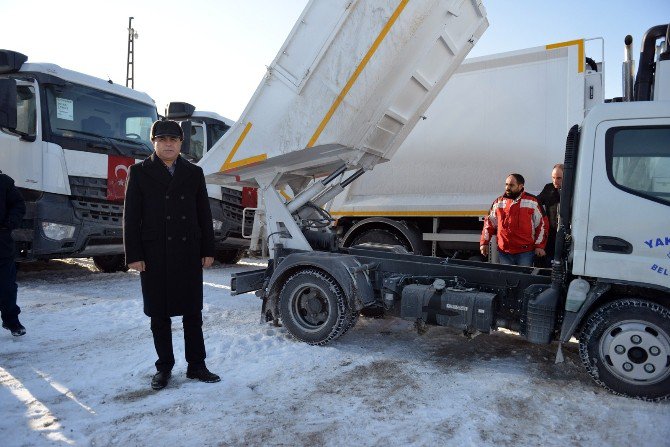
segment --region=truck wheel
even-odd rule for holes
[[[125,256],[121,254],[117,255],[108,255],[94,256],[93,259],[94,264],[99,271],[107,273],[112,273],[121,271],[124,272],[128,271],[128,267],[125,262]]]
[[[354,327],[357,323],[359,318],[360,312],[355,310],[352,310],[349,314],[348,321],[345,325],[344,329],[342,331],[338,336],[342,336],[343,335],[350,329]]]
[[[245,250],[239,249],[222,249],[216,251],[215,258],[218,261],[223,264],[235,264],[245,255]]]
[[[670,398],[670,310],[655,303],[639,299],[631,298],[614,301],[597,310],[587,321],[580,337],[580,357],[588,372],[597,383],[617,394],[653,401],[658,401]]]
[[[284,284],[280,293],[279,311],[282,324],[295,339],[314,345],[323,345],[343,334],[355,321],[354,317],[343,291],[336,281],[326,274],[313,268],[300,271],[289,278]]]

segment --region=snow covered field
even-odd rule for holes
[[[511,334],[499,333],[468,340],[450,329],[433,328],[419,337],[410,323],[399,319],[360,319],[356,327],[327,347],[314,347],[292,340],[284,329],[259,323],[261,301],[253,295],[229,296],[230,273],[259,267],[259,261],[246,260],[234,267],[218,265],[205,272],[204,328],[209,368],[223,377],[220,383],[206,384],[186,379],[180,318],[173,319],[176,364],[170,384],[162,391],[152,391],[150,383],[155,355],[147,317],[143,316],[138,274],[132,272],[109,274],[97,273],[87,260],[33,264],[19,273],[19,303],[28,335],[14,338],[5,329],[0,334],[0,443],[1,447],[57,445],[125,446],[148,445],[172,446],[265,445],[296,446],[384,445],[525,446],[670,446],[670,403],[648,403],[611,395],[593,383],[580,366],[576,344],[565,346],[565,364],[554,365],[555,346],[535,346]]]

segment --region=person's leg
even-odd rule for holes
[[[212,383],[220,381],[220,377],[208,370],[205,364],[206,355],[202,327],[202,315],[200,311],[196,314],[183,316],[184,335],[185,343],[185,356],[188,364],[187,371],[187,378],[199,380],[203,382]]]
[[[508,254],[499,250],[498,255],[499,263],[502,264],[510,265],[514,265],[514,261],[513,256],[514,255]]]
[[[196,314],[190,315],[184,315],[182,319],[184,330],[185,352],[185,356],[189,369],[204,367],[205,363],[206,354],[202,329],[202,315],[200,311]]]
[[[167,372],[171,371],[175,363],[173,351],[171,327],[171,321],[170,317],[151,317],[151,330],[153,335],[154,345],[159,359],[155,363],[157,371]]]
[[[540,259],[536,258],[535,265],[542,267],[548,268],[552,268],[551,261],[553,260],[555,252],[555,248],[556,234],[555,229],[551,229],[549,233],[548,240],[546,245],[545,250],[546,255]]]
[[[16,266],[14,259],[7,259],[5,260],[0,260],[0,311],[3,327],[12,330],[12,334],[22,328],[21,335],[25,334],[25,330],[19,321],[18,316],[21,310],[17,304]]]
[[[529,252],[520,253],[516,255],[515,254],[516,261],[516,265],[523,266],[533,266],[534,254],[533,250]]]

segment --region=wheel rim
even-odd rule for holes
[[[670,336],[663,330],[652,323],[636,320],[625,320],[611,325],[603,334],[600,344],[600,357],[605,359],[604,365],[610,372],[624,381],[633,384],[638,384],[642,382],[648,385],[662,381],[670,375]]]
[[[297,289],[293,294],[291,298],[291,310],[295,321],[304,331],[311,332],[319,331],[327,321],[329,316],[329,302],[327,294],[323,289],[315,285],[305,285]]]

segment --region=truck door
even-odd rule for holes
[[[41,126],[38,120],[40,110],[37,85],[31,82],[17,80],[17,131],[29,136],[35,136],[34,141],[28,141],[33,138],[22,138],[18,135],[6,132],[0,133],[0,166],[3,172],[11,176],[18,187],[36,190],[42,190],[42,154],[43,144],[41,136]]]
[[[190,154],[193,158],[195,162],[199,161],[203,156],[206,152],[206,143],[205,139],[206,137],[204,129],[204,125],[201,123],[192,122],[191,125],[190,148]]]
[[[596,150],[594,155],[587,237],[585,273],[590,276],[658,285],[670,289],[670,119],[637,119],[602,122],[596,132],[595,148],[605,148],[605,150]]]

